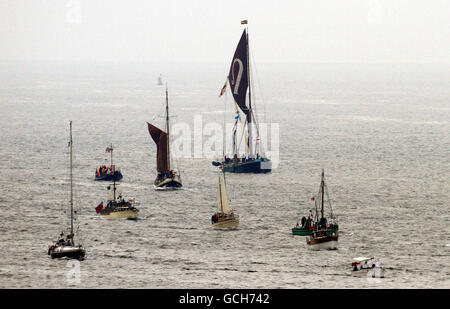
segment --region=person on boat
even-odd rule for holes
[[[325,216],[321,218],[320,218],[318,226],[321,228],[325,228],[326,226],[327,221]]]
[[[60,238],[56,243],[57,246],[61,246],[65,245],[64,237],[64,233],[62,232],[61,231]]]
[[[308,216],[308,220],[309,218],[312,219],[313,217],[312,210],[309,210]]]
[[[307,220],[305,216],[303,216],[301,220],[302,228],[305,227],[306,222]]]
[[[211,219],[212,221],[212,223],[216,223],[218,220],[217,214],[214,214]]]
[[[66,242],[67,246],[73,246],[73,234],[68,234],[66,238]]]

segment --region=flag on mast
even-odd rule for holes
[[[103,209],[103,201],[96,207],[95,208],[95,209],[97,213],[97,214],[101,212],[100,211]]]

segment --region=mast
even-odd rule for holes
[[[223,212],[223,204],[222,197],[221,182],[221,178],[219,174],[219,187],[218,185],[219,193],[220,206],[219,211]]]
[[[170,146],[169,121],[169,115],[168,96],[168,88],[166,83],[166,120],[167,138],[167,161],[168,171],[170,171]]]
[[[249,101],[249,109],[247,117],[248,127],[248,134],[249,138],[248,139],[249,157],[253,158],[252,137],[252,114],[251,93],[251,86],[250,71],[249,44],[248,27],[246,27],[247,45],[246,51],[247,53],[247,71],[248,81]]]
[[[114,176],[113,178],[113,191],[114,203],[116,200],[116,182]]]
[[[321,218],[324,218],[324,169],[322,169],[321,186]]]
[[[70,121],[70,138],[69,142],[70,150],[70,199],[71,219],[71,235],[73,235],[73,177],[72,168],[73,164],[72,145],[72,121]]]
[[[111,142],[110,146],[111,150],[110,154],[111,152],[111,167],[113,167],[113,146]]]

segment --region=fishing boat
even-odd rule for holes
[[[107,204],[103,208],[103,201],[95,208],[96,212],[100,215],[100,218],[111,219],[123,219],[136,220],[138,217],[139,209],[137,209],[135,203],[135,199],[125,200],[122,196],[122,194],[116,195],[116,184],[114,181],[112,189],[109,185],[108,189],[110,192]]]
[[[211,218],[212,225],[214,228],[233,229],[237,228],[239,221],[239,216],[234,213],[232,209],[230,209],[229,205],[229,201],[227,195],[225,176],[223,172],[219,174],[218,189],[218,210]]]
[[[213,161],[212,164],[221,168],[224,172],[235,173],[267,173],[271,172],[272,162],[265,156],[259,131],[259,127],[252,98],[251,72],[250,67],[249,44],[248,28],[246,27],[243,32],[234,54],[228,76],[219,96],[222,96],[226,91],[227,82],[229,84],[234,101],[234,106],[236,110],[235,123],[232,134],[233,138],[233,154],[229,157],[223,154],[223,158],[219,161]],[[238,155],[239,146],[237,142],[237,132],[239,122],[242,126],[245,139],[245,154],[241,156]],[[246,117],[242,123],[240,111]],[[247,20],[243,20],[241,24],[247,25]],[[247,129],[247,134],[245,131],[245,126]]]
[[[339,233],[337,220],[333,213],[328,193],[327,187],[325,181],[325,176],[323,168],[322,171],[320,187],[318,194],[314,197],[315,205],[315,221],[314,229],[310,235],[306,237],[306,241],[309,248],[314,250],[327,249],[332,250],[337,249],[338,239]],[[325,215],[325,197],[326,195],[330,210],[330,219],[328,220]],[[319,205],[320,207],[320,212],[319,209]]]
[[[179,170],[175,169],[171,169],[170,146],[170,131],[168,95],[168,90],[166,86],[166,132],[153,125],[147,122],[148,128],[149,133],[155,143],[157,147],[157,153],[156,157],[157,165],[157,176],[154,182],[155,189],[177,189],[182,187],[182,183],[180,174]]]
[[[120,181],[123,177],[119,168],[116,167],[113,163],[113,146],[112,144],[106,148],[106,152],[110,153],[110,166],[103,165],[97,168],[95,172],[95,180],[98,181]]]
[[[352,275],[359,276],[369,277],[374,278],[385,278],[385,269],[378,259],[376,259],[373,257],[358,257],[353,259],[351,266],[352,266]]]
[[[319,223],[314,220],[314,216],[312,215],[312,211],[311,209],[307,217],[303,216],[300,222],[302,222],[300,224],[298,220],[296,224],[297,225],[292,228],[292,233],[293,235],[304,236],[310,236],[318,228],[318,224]],[[330,226],[333,232],[337,233],[338,229],[338,225],[336,224],[331,224]],[[315,197],[314,196],[311,200],[315,201]]]
[[[61,233],[58,241],[56,241],[54,245],[49,246],[48,253],[52,258],[64,258],[62,257],[73,259],[83,259],[85,255],[85,250],[81,244],[75,242],[74,223],[75,218],[74,218],[73,195],[73,154],[72,125],[72,121],[70,121],[70,136],[69,140],[70,160],[70,199],[69,203],[70,207],[70,232],[64,240],[64,232]]]

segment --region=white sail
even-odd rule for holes
[[[219,177],[218,192],[218,210],[224,213],[230,213],[229,203],[226,190],[226,186],[223,172]]]

